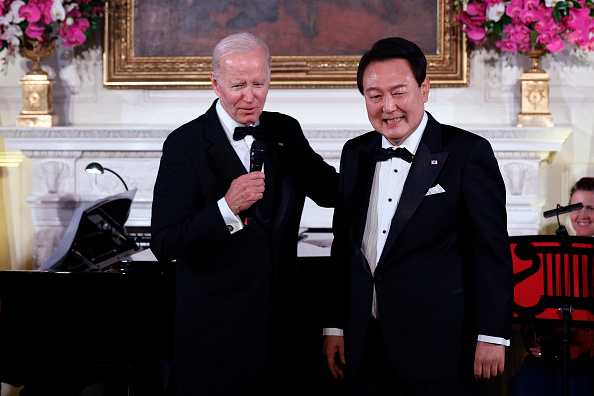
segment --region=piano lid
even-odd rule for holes
[[[132,201],[136,193],[136,189],[135,189],[94,201],[77,208],[68,226],[63,239],[47,261],[39,267],[40,271],[92,271],[101,270],[141,250],[137,243],[128,233],[124,225],[128,218]]]

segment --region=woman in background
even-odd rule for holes
[[[524,341],[529,354],[513,379],[511,385],[512,396],[560,396],[562,392],[562,344],[561,340],[563,329],[559,327],[542,326],[537,324],[533,326],[527,326],[524,332]],[[570,333],[569,358],[569,396],[591,396],[594,388],[592,384],[594,345],[594,329],[588,328],[572,328]],[[570,204],[582,203],[583,208],[578,211],[571,212],[570,219],[577,236],[584,237],[594,237],[594,177],[583,177],[570,190]]]
[[[584,177],[577,182],[572,188],[570,192],[570,204],[573,204],[581,202],[583,204],[583,208],[578,211],[571,212],[570,216],[573,228],[578,236],[594,237],[594,177]]]

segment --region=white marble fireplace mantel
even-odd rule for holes
[[[27,200],[31,207],[31,213],[35,229],[35,239],[33,251],[33,264],[35,269],[44,262],[59,243],[75,208],[84,203],[121,192],[124,188],[120,180],[110,172],[99,176],[88,175],[83,169],[91,162],[96,162],[116,172],[123,178],[130,189],[138,188],[126,226],[148,226],[150,222],[150,210],[153,186],[156,178],[163,141],[174,128],[78,126],[67,127],[34,128],[0,127],[0,136],[5,139],[9,150],[20,150],[23,155],[31,159],[33,164],[33,193]],[[544,200],[541,195],[539,186],[541,163],[546,163],[558,151],[571,132],[570,127],[528,128],[488,126],[464,126],[469,130],[488,139],[493,147],[506,183],[507,193],[508,227],[510,235],[530,235],[538,233]],[[305,128],[305,133],[313,148],[334,166],[338,167],[340,152],[345,141],[369,130],[362,128]],[[308,228],[330,228],[332,210],[320,208],[308,200],[301,225]]]

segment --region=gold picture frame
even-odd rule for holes
[[[148,21],[147,13],[153,12],[161,16],[167,13],[157,7],[171,7],[171,3],[158,0],[110,0],[107,5],[105,36],[104,67],[104,85],[108,88],[127,89],[191,89],[210,88],[211,56],[204,54],[181,53],[161,55],[157,54],[139,54],[138,48],[142,48],[144,36],[146,41],[151,40],[146,33],[137,33],[155,30],[155,25],[135,26],[136,21]],[[454,0],[422,0],[432,4],[436,13],[435,27],[430,18],[406,19],[405,1],[394,0],[392,7],[397,8],[404,21],[417,24],[419,32],[433,31],[436,35],[434,49],[425,52],[428,60],[428,73],[432,87],[467,86],[469,81],[469,64],[465,38],[455,22]],[[287,54],[276,56],[271,47],[271,87],[282,88],[345,88],[356,87],[356,74],[358,63],[363,51],[357,54],[305,55]],[[326,7],[330,3],[340,3],[340,0],[317,0],[300,2],[259,0],[263,3],[272,4],[286,17],[288,11],[295,12],[295,7],[307,6]],[[216,34],[229,34],[233,31],[219,32],[210,30],[202,36],[212,37],[212,43],[207,43],[210,50],[219,39]],[[348,0],[349,5],[358,4],[362,11],[371,4],[371,0]],[[209,2],[202,0],[176,0],[185,5],[201,2],[202,7]],[[237,10],[236,2],[228,2],[230,11]],[[380,10],[385,14],[381,17],[386,18],[386,9],[378,10],[374,17],[378,18]],[[352,22],[358,21],[361,13],[344,18],[356,18]],[[413,4],[418,8],[419,0],[410,0],[409,4]],[[270,46],[274,36],[265,40]],[[262,22],[263,30],[270,22]],[[143,12],[142,17],[137,17],[137,12]],[[396,35],[386,31],[385,36]],[[150,43],[154,47],[154,37]],[[217,6],[224,2],[218,1]],[[161,24],[157,29],[163,29]]]

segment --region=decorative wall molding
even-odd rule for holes
[[[82,152],[79,158],[120,158],[124,159],[153,158],[160,159],[161,155],[161,150],[157,151],[109,151],[87,152]]]
[[[82,204],[120,192],[123,188],[122,182],[110,173],[98,176],[88,174],[83,170],[89,162],[97,162],[117,172],[131,189],[138,189],[127,224],[129,226],[150,226],[152,192],[158,169],[162,145],[166,137],[174,128],[102,127],[74,127],[30,128],[0,127],[0,134],[6,141],[9,150],[20,150],[26,157],[31,158],[33,166],[33,194],[27,198],[35,227],[34,256],[34,269],[43,264],[60,241],[74,210]],[[560,150],[572,129],[565,127],[543,128],[523,128],[496,126],[466,126],[465,128],[488,139],[496,154],[507,188],[508,229],[511,235],[526,235],[537,234],[541,225],[541,215],[544,198],[540,194],[541,164]],[[311,127],[304,130],[311,146],[331,164],[338,167],[341,151],[345,141],[368,131],[361,127]],[[331,228],[332,210],[317,207],[312,201],[307,200],[302,221],[302,227]]]

